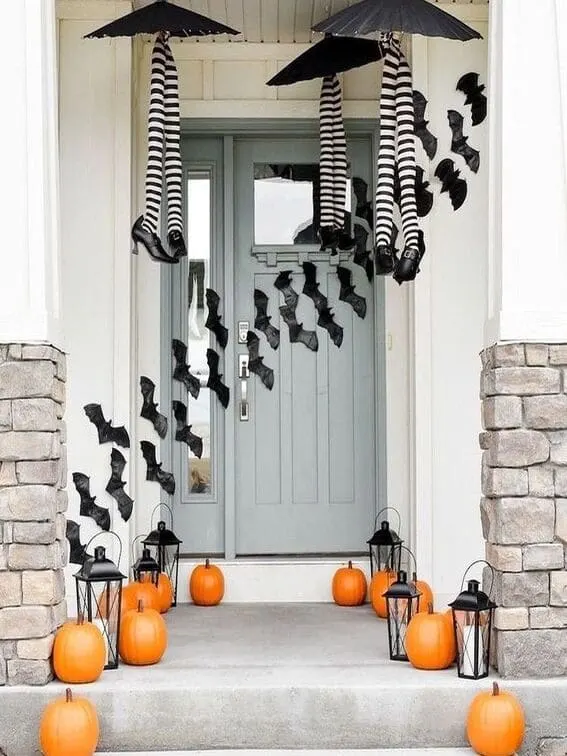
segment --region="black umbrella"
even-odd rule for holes
[[[290,63],[266,83],[270,86],[277,86],[288,85],[303,81],[320,78],[363,66],[379,60],[383,57],[382,47],[378,41],[368,39],[347,37],[336,37],[329,35],[322,40],[310,47]]]
[[[86,35],[87,38],[117,37],[125,36],[131,37],[141,34],[156,34],[160,32],[167,32],[174,37],[187,37],[223,34],[238,34],[239,32],[221,23],[207,17],[164,0],[158,0],[138,10],[132,12]]]
[[[314,31],[343,35],[361,35],[379,31],[384,32],[403,32],[432,37],[440,37],[465,41],[475,38],[483,38],[478,32],[427,0],[362,0],[312,27]]]

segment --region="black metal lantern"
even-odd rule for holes
[[[401,568],[401,552],[400,548],[403,543],[397,532],[390,528],[389,520],[385,519],[380,522],[380,526],[368,541],[371,578],[375,572],[386,571],[392,571],[399,572]],[[375,529],[381,514],[389,509],[397,513],[399,522],[400,518],[398,511],[391,507],[386,507],[378,512],[375,521]]]
[[[119,644],[121,613],[122,584],[126,577],[111,560],[106,557],[105,548],[100,546],[95,548],[93,557],[86,559],[79,571],[75,574],[77,597],[77,616],[82,617],[98,626],[103,636],[107,649],[107,660],[104,669],[117,669],[119,661]]]
[[[496,604],[490,599],[488,594],[480,590],[480,584],[478,580],[472,579],[468,581],[466,590],[462,590],[455,600],[448,605],[452,608],[453,627],[457,651],[457,671],[459,677],[469,679],[480,679],[488,676],[490,663],[490,644],[492,632],[493,615]],[[473,565],[485,561],[481,560],[470,565],[465,574]]]
[[[173,599],[172,606],[176,606],[180,545],[182,542],[175,534],[172,530],[167,528],[165,521],[160,520],[157,525],[143,541],[143,545],[151,549],[152,554],[159,566],[160,571],[166,574],[170,581],[173,591]],[[166,507],[170,514],[171,523],[173,519],[171,510],[167,505],[161,504],[154,509],[154,511],[162,506]]]
[[[151,583],[158,587],[160,571],[159,565],[153,557],[152,557],[148,548],[143,548],[141,557],[136,561],[132,568],[134,577],[135,580],[139,582],[148,582],[148,578]]]
[[[408,583],[406,571],[398,571],[397,581],[393,583],[383,595],[386,599],[390,659],[396,661],[408,661],[405,643],[407,628],[411,619],[419,611],[419,598],[421,594],[412,582]]]

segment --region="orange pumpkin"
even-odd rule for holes
[[[156,609],[144,608],[142,601],[139,601],[137,609],[127,611],[123,616],[119,641],[119,653],[124,662],[131,665],[150,665],[158,663],[161,659],[167,647],[167,627],[163,618]]]
[[[79,617],[76,621],[66,622],[56,633],[53,648],[53,666],[56,677],[63,682],[76,684],[91,683],[98,679],[102,673],[105,665],[107,656],[106,643],[100,630],[92,623],[84,622],[83,617]]]
[[[204,606],[211,606],[218,605],[221,601],[224,595],[224,577],[222,571],[215,565],[211,565],[209,559],[207,558],[204,565],[199,565],[194,568],[190,577],[189,590],[192,601],[197,605]]]
[[[428,613],[429,603],[433,608],[434,604],[434,599],[432,589],[426,581],[418,580],[416,573],[413,573],[412,581],[415,585],[417,590],[421,594],[419,598],[419,607],[418,612],[423,613]]]
[[[132,581],[123,588],[122,601],[122,613],[124,614],[126,611],[136,609],[141,600],[144,608],[153,609],[160,612],[160,603],[158,590],[154,584],[150,582],[141,581]]]
[[[168,575],[162,572],[159,576],[157,589],[158,595],[160,613],[167,613],[171,607],[173,602],[173,587],[170,579]]]
[[[367,595],[367,583],[365,575],[361,569],[353,567],[352,563],[350,560],[347,567],[340,568],[335,572],[332,583],[332,594],[334,602],[341,606],[359,606],[365,602]]]
[[[370,585],[370,599],[372,606],[379,617],[383,618],[387,618],[387,602],[383,595],[396,580],[398,574],[394,571],[378,571],[373,576]]]
[[[73,698],[71,690],[67,687],[65,698],[52,701],[45,707],[40,721],[39,736],[41,750],[44,756],[93,756],[97,748],[99,736],[99,724],[96,710],[92,703],[86,699],[81,697]]]
[[[483,756],[511,756],[518,751],[523,741],[525,732],[525,718],[523,709],[517,698],[513,694],[499,690],[498,684],[494,681],[492,690],[479,693],[475,696],[468,710],[466,725],[467,737],[472,748],[479,754]]]
[[[445,614],[433,613],[433,605],[429,603],[427,613],[419,613],[412,617],[408,626],[405,641],[406,651],[410,662],[415,668],[430,670],[446,669],[454,662],[456,652],[454,634]]]

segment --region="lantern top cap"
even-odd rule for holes
[[[160,570],[159,566],[156,560],[152,557],[148,548],[147,547],[142,549],[142,555],[136,562],[133,567],[133,572],[159,572]]]
[[[367,542],[368,545],[375,546],[387,546],[400,545],[404,542],[395,531],[390,528],[388,520],[383,520],[380,525],[380,527]]]
[[[492,601],[486,593],[480,590],[480,585],[479,580],[468,580],[467,589],[462,591],[453,602],[448,604],[453,610],[474,611],[481,611],[496,608],[496,604]]]
[[[398,571],[396,582],[392,583],[388,589],[382,596],[386,598],[391,598],[412,599],[421,596],[421,592],[417,590],[415,584],[407,581],[407,573],[404,571]]]
[[[80,580],[93,582],[98,581],[103,581],[122,580],[126,578],[112,561],[106,557],[105,548],[101,546],[95,548],[94,556],[87,559],[74,577]]]
[[[158,523],[157,528],[151,531],[143,541],[143,544],[147,546],[175,546],[181,544],[182,542],[175,534],[172,530],[167,528],[165,521],[161,520]]]

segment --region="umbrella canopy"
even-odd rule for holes
[[[363,66],[383,58],[383,52],[380,43],[374,40],[341,36],[337,37],[327,35],[324,39],[309,48],[290,63],[266,83],[270,86],[281,86],[323,77]]]
[[[324,32],[341,35],[358,35],[376,32],[403,32],[432,37],[441,37],[464,41],[482,37],[478,32],[427,0],[362,0],[312,27],[314,31]]]
[[[174,37],[187,37],[223,34],[238,34],[239,32],[221,23],[207,17],[164,0],[158,0],[138,10],[132,12],[86,35],[87,38],[117,37],[133,37],[140,34],[156,34],[160,32],[167,32]]]

